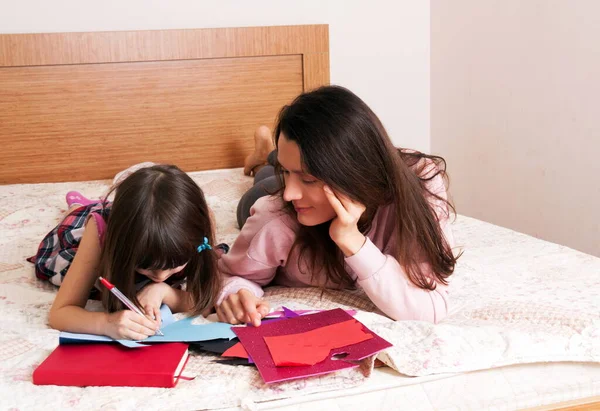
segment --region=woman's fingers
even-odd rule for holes
[[[217,306],[219,307],[216,307],[216,313],[218,318],[220,322],[224,322],[224,323],[228,322],[222,309],[221,306]]]
[[[263,318],[269,313],[270,309],[270,305],[267,301],[263,300],[260,300],[259,304],[257,305],[257,309],[261,316],[261,318]]]
[[[261,319],[269,313],[269,304],[255,296],[252,292],[246,289],[240,289],[237,293],[228,295],[216,309],[217,314],[219,321],[226,322],[233,324],[250,323],[259,327]]]
[[[228,298],[224,300],[220,306],[220,309],[225,323],[226,322],[234,325],[239,324],[239,323],[232,311],[230,302],[229,301],[229,296]]]
[[[334,192],[334,194],[347,212],[355,218],[359,218],[363,213],[367,208],[361,203],[353,200],[345,194],[338,192]]]
[[[228,306],[236,320],[240,323],[244,323],[246,320],[246,315],[243,304],[240,300],[242,294],[238,293],[227,296]]]
[[[257,310],[257,297],[248,290],[243,289],[238,292],[241,307],[245,313],[247,319],[255,326],[260,326],[261,314]]]
[[[325,185],[324,184],[323,189],[329,202],[339,218],[345,218],[348,213],[344,206],[338,197],[329,186]]]
[[[324,184],[323,189],[326,194],[327,198],[339,217],[350,216],[353,220],[357,220],[363,213],[367,208],[361,203],[354,201],[346,195],[339,192],[335,192],[328,186]]]

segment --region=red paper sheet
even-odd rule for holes
[[[248,358],[248,355],[242,344],[238,342],[238,343],[228,349],[224,352],[223,351],[222,357],[233,357],[244,358]]]
[[[266,343],[276,366],[293,366],[314,365],[326,359],[332,349],[338,348],[358,343],[373,338],[372,335],[363,331],[363,325],[354,319],[323,327],[303,333],[270,337],[263,337]]]

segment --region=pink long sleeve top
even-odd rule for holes
[[[329,286],[323,268],[313,277],[307,268],[306,262],[299,258],[298,249],[292,249],[299,224],[295,217],[284,211],[280,197],[268,196],[258,199],[250,211],[250,215],[228,254],[222,255],[218,264],[220,271],[224,276],[224,286],[217,302],[245,287],[259,297],[263,295],[262,286],[270,284],[294,287],[317,286]],[[392,220],[394,214],[390,206],[383,206],[376,212],[371,228],[365,235],[367,240],[357,253],[345,259],[345,267],[348,273],[382,312],[396,320],[418,320],[437,322],[444,318],[448,311],[448,286],[438,283],[434,291],[422,289],[412,283],[404,270],[392,253],[396,245],[396,239],[393,233],[395,225]],[[455,246],[449,222],[449,213],[446,203],[430,196],[429,200],[438,216],[438,220],[450,246]],[[443,178],[439,175],[427,183],[429,190],[445,199],[446,190]],[[424,272],[431,271],[428,263],[423,262]]]

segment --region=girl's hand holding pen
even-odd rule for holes
[[[155,335],[159,327],[155,322],[130,310],[124,310],[106,314],[106,320],[104,334],[114,339],[120,339],[143,340],[150,336]]]
[[[115,339],[119,339],[123,338],[137,340],[141,340],[157,333],[163,335],[160,331],[160,322],[155,322],[151,320],[131,301],[112,284],[107,280],[102,277],[99,277],[100,282],[129,309],[109,314],[107,314],[107,318],[105,330],[105,334]]]

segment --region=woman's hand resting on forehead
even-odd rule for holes
[[[336,214],[330,225],[329,232],[330,236],[342,251],[346,257],[354,255],[361,249],[367,238],[358,230],[358,223],[366,208],[363,204],[353,201],[348,197],[340,193],[335,192],[328,186],[324,184],[323,189],[327,197]]]

